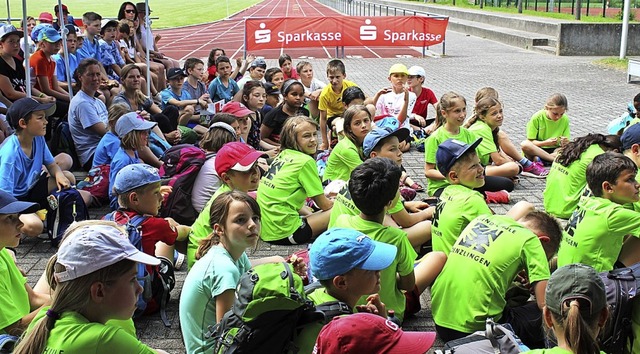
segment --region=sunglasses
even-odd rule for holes
[[[135,10],[125,10],[125,13],[130,13],[128,14],[134,13],[137,11]]]

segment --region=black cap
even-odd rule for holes
[[[166,78],[167,76],[167,80],[171,80],[180,77],[180,76],[185,77],[187,76],[184,71],[180,68],[169,68],[167,71]]]
[[[274,84],[270,82],[266,82],[265,85],[265,90],[267,95],[272,95],[281,94],[281,92],[278,87]]]
[[[49,103],[43,104],[32,98],[25,97],[17,100],[11,105],[7,111],[7,120],[11,123],[14,128],[16,128],[20,119],[29,116],[32,112],[41,110],[45,111],[52,107],[55,103]]]

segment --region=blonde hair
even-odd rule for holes
[[[76,312],[82,315],[91,304],[90,288],[94,283],[99,282],[109,285],[113,284],[117,279],[133,269],[135,262],[128,260],[124,260],[73,280],[59,283],[55,280],[54,273],[65,271],[65,267],[57,262],[57,254],[49,259],[46,270],[46,274],[53,293],[51,307],[45,316],[35,323],[31,331],[24,333],[13,353],[24,354],[43,353],[51,331],[54,327],[57,319],[65,312]],[[122,230],[115,222],[91,220],[71,224],[65,233],[63,240],[76,230],[83,227],[89,227],[97,225],[107,225]]]
[[[497,90],[491,87],[483,87],[477,91],[475,97],[475,101],[476,103],[480,101],[481,99],[489,97],[492,97],[498,100],[499,100],[499,95]]]
[[[300,151],[303,149],[298,145],[296,137],[297,137],[299,125],[300,126],[305,123],[311,124],[317,131],[319,128],[319,124],[309,117],[305,116],[299,115],[287,119],[281,131],[280,138],[281,150],[290,149]]]
[[[245,203],[252,209],[253,213],[259,217],[261,217],[261,212],[256,200],[251,197],[246,193],[236,190],[220,194],[213,202],[210,209],[210,222],[209,226],[213,230],[216,224],[226,226],[226,222],[228,218],[230,206],[233,201],[237,201]],[[195,256],[196,260],[201,258],[214,246],[220,243],[220,236],[213,231],[208,237],[200,241],[200,243]]]
[[[142,147],[142,140],[140,136],[144,131],[140,130],[134,130],[127,133],[122,137],[120,138],[121,142],[121,146],[125,149],[132,150],[136,150]]]
[[[117,120],[125,114],[131,112],[130,108],[124,104],[112,104],[108,110],[108,126],[110,131],[117,136],[117,134],[115,130],[115,126],[117,122]]]

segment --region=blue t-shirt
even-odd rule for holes
[[[20,197],[25,196],[28,192],[37,182],[41,174],[43,165],[49,165],[54,163],[54,159],[47,145],[43,136],[37,136],[33,138],[32,156],[27,156],[22,149],[18,140],[18,137],[14,134],[7,139],[0,149],[0,189],[16,197]]]
[[[120,140],[113,132],[109,131],[102,137],[95,151],[92,167],[95,167],[100,165],[111,164],[113,158],[117,152],[120,146]]]
[[[175,99],[179,101],[188,100],[189,100],[193,99],[187,90],[181,90],[180,96],[173,92],[171,88],[170,87],[165,89],[160,92],[162,104],[162,109],[166,108],[170,99]]]
[[[84,59],[89,58],[93,58],[101,62],[101,57],[99,47],[99,41],[97,37],[94,37],[94,41],[93,43],[87,38],[83,41],[83,45],[76,51],[76,55],[79,63]]]
[[[90,160],[95,151],[98,144],[102,137],[88,128],[98,123],[102,123],[108,127],[108,112],[104,103],[100,100],[87,94],[80,90],[72,99],[70,103],[68,118],[69,126],[80,162],[83,166]]]
[[[113,185],[116,176],[119,171],[123,168],[131,164],[141,163],[142,162],[139,158],[137,151],[134,152],[134,158],[130,157],[126,152],[124,148],[120,147],[119,148],[115,155],[114,155],[110,165],[109,182],[110,204],[111,210],[116,210],[118,207],[117,196],[113,190]]]
[[[52,57],[56,64],[56,69],[55,73],[56,77],[59,82],[67,82],[66,69],[66,64],[64,58],[59,54],[53,54]],[[77,57],[74,53],[69,53],[69,70],[71,77],[71,82],[75,84],[75,80],[73,77],[74,72],[78,66],[79,62]]]
[[[239,88],[237,84],[233,79],[229,78],[228,80],[229,82],[228,87],[225,87],[217,76],[210,84],[208,89],[212,102],[216,102],[222,100],[226,103],[232,100],[234,95],[239,92]]]

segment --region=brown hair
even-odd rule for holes
[[[358,143],[356,138],[350,126],[352,121],[359,113],[364,112],[366,113],[368,118],[371,120],[371,114],[367,108],[363,105],[355,105],[346,109],[344,113],[343,113],[345,137],[351,141],[356,147],[361,148],[362,143]],[[360,158],[364,160],[364,156],[362,154],[361,149],[359,149]]]
[[[602,310],[592,314],[589,313],[590,305],[585,299],[573,298],[566,301],[562,304],[564,314],[558,314],[549,307],[545,308],[551,313],[554,321],[561,327],[565,341],[573,353],[588,354],[600,354],[597,337],[599,316]]]
[[[472,117],[465,123],[465,127],[468,128],[472,125],[478,120],[484,121],[484,118],[487,114],[490,109],[497,105],[501,105],[501,102],[496,98],[492,96],[483,98],[477,102],[474,108],[474,113]]]
[[[210,210],[210,223],[209,225],[213,231],[216,224],[226,226],[230,206],[233,201],[238,201],[246,203],[251,209],[253,213],[259,217],[261,217],[261,212],[256,200],[245,193],[240,191],[235,190],[223,193],[216,197],[216,199],[212,202]],[[196,259],[201,259],[211,248],[211,247],[220,243],[220,236],[213,232],[206,238],[201,240],[195,256]]]
[[[127,77],[131,71],[136,70],[137,70],[140,75],[142,75],[142,73],[139,67],[135,64],[128,64],[123,67],[121,71],[120,80],[123,85],[123,88],[127,89],[126,88],[124,84]],[[146,96],[142,93],[140,89],[137,89],[134,96],[135,100],[138,105],[142,105],[147,99],[147,96]]]
[[[548,98],[545,104],[545,109],[551,109],[559,107],[563,107],[566,111],[567,110],[569,109],[568,105],[568,101],[565,95],[560,93],[555,93]]]
[[[491,97],[496,98],[494,99],[499,100],[499,95],[496,89],[495,89],[491,87],[483,87],[477,91],[475,97],[475,101],[476,103],[480,101],[480,100],[484,98]]]

